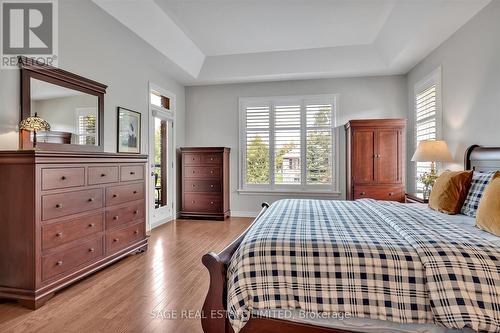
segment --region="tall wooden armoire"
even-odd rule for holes
[[[351,120],[345,125],[347,146],[346,150],[347,190],[346,194],[347,200],[354,200],[362,198],[369,198],[404,202],[405,192],[405,135],[406,119],[368,119],[366,120]]]

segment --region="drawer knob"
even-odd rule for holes
[[[394,192],[389,192],[389,196],[393,196],[394,194]]]
[[[62,237],[63,233],[61,232],[59,232],[55,235],[58,237]]]
[[[139,232],[140,231],[136,230],[135,229],[134,234],[138,234]]]
[[[209,159],[212,161],[215,159],[212,157]]]
[[[367,193],[364,192],[361,192],[360,195],[363,196]]]
[[[195,161],[195,158],[193,156],[192,160]]]
[[[196,201],[192,200],[192,204],[196,203],[194,202]]]
[[[89,225],[88,223],[88,227],[93,227],[96,225],[94,223],[90,223]]]
[[[115,216],[114,215],[113,220],[118,220],[119,218],[119,216]]]
[[[214,174],[214,170],[211,170],[210,173],[213,174]]]
[[[210,188],[214,188],[214,185],[212,184],[211,183]]]
[[[63,207],[62,204],[56,204],[56,206],[54,207],[58,208],[62,208]]]
[[[212,205],[214,205],[214,202],[212,201],[209,203]]]
[[[63,261],[57,261],[56,264],[57,266],[61,266],[63,263]]]
[[[135,210],[134,213],[134,215],[138,215],[139,214],[139,210]]]
[[[89,197],[88,202],[93,202],[94,200],[94,198],[90,198]]]
[[[90,252],[94,252],[95,251],[94,248],[90,248],[89,251]]]
[[[65,181],[63,180],[66,180],[66,178],[67,177],[63,176],[62,175],[61,180]]]
[[[195,174],[195,170],[193,170],[192,173]]]
[[[99,176],[104,177],[107,175],[103,173]]]
[[[197,186],[194,184],[192,184],[192,187],[195,188]]]
[[[112,197],[115,198],[119,196],[117,194],[113,194]]]
[[[135,173],[136,172],[132,171],[131,170],[130,175],[135,175]]]
[[[117,238],[115,238],[114,237],[113,242],[117,242],[120,240]]]

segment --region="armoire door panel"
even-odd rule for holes
[[[401,181],[400,172],[399,156],[400,152],[400,144],[399,129],[377,129],[377,144],[378,150],[376,154],[377,168],[377,183],[382,184],[389,184],[398,183]]]
[[[358,130],[353,132],[352,156],[353,180],[355,184],[365,184],[374,183],[375,181],[376,170],[374,157],[375,155],[375,140],[376,130]]]

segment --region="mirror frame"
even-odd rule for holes
[[[55,151],[78,151],[103,152],[104,134],[104,96],[107,86],[97,82],[64,70],[41,63],[31,58],[19,57],[19,64],[21,72],[21,120],[25,119],[31,116],[31,78],[99,97],[98,98],[98,145],[84,145],[53,143],[37,142],[36,149]],[[21,150],[30,150],[34,149],[30,131],[19,130],[19,145]]]

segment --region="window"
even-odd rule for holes
[[[150,104],[167,110],[171,110],[170,99],[169,97],[165,96],[153,89],[151,89],[150,94]]]
[[[415,149],[422,140],[434,140],[439,139],[440,135],[441,114],[440,91],[440,74],[441,70],[438,68],[426,78],[420,82],[415,87],[415,135]],[[417,162],[415,167],[416,191],[420,193],[423,189],[423,184],[419,183],[417,179],[425,172],[430,172],[431,166],[431,162]]]
[[[334,149],[335,104],[336,100],[335,95],[316,95],[312,96],[257,98],[240,98],[241,148],[240,190],[282,191],[282,190],[306,192],[315,190],[332,192],[335,188]]]
[[[75,112],[77,135],[78,144],[85,145],[96,145],[97,121],[97,109],[92,107],[90,108],[76,108]]]

